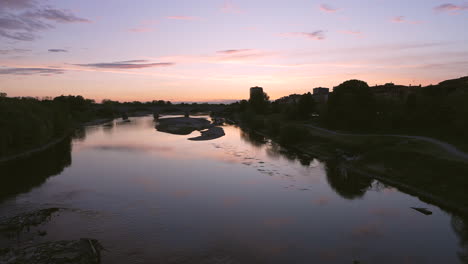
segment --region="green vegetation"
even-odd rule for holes
[[[443,200],[445,205],[454,205],[468,212],[468,195],[465,190],[468,185],[468,161],[462,157],[455,155],[448,150],[430,142],[412,138],[384,135],[393,134],[428,136],[452,143],[464,150],[468,149],[466,137],[468,129],[468,77],[446,81],[434,86],[418,87],[406,96],[396,97],[375,95],[373,89],[364,82],[357,80],[347,81],[334,88],[327,102],[316,103],[310,93],[301,95],[291,95],[272,102],[261,112],[256,111],[251,102],[243,101],[229,106],[229,117],[239,119],[242,125],[268,135],[283,144],[329,161],[339,160],[337,169],[347,168],[352,173],[361,173],[386,179],[396,186],[409,186],[424,197],[431,196]],[[359,177],[356,186],[367,185],[369,181]],[[335,133],[319,128],[320,126],[336,130],[349,132]],[[332,165],[331,171],[338,170]]]
[[[367,133],[404,134],[434,137],[452,143],[468,151],[468,142],[465,137],[468,133],[468,99],[468,77],[445,81],[437,85],[433,85],[416,89],[405,97],[379,96],[374,95],[372,89],[364,82],[356,80],[347,81],[334,88],[324,109],[321,113],[320,124],[327,127],[347,131],[357,131]]]
[[[63,96],[57,97],[52,100],[39,100],[35,98],[9,98],[3,95],[0,99],[0,157],[16,154],[45,144],[54,139],[60,138],[71,132],[75,125],[85,121],[100,117],[109,117],[109,114],[96,111],[92,108],[94,101],[86,99],[80,96]]]
[[[375,121],[376,117],[376,102],[375,97],[366,82],[355,80],[351,80],[345,82],[334,88],[333,92],[329,98],[326,115],[324,116],[323,120],[329,127],[350,130],[365,130],[371,127]]]

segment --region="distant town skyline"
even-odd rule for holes
[[[97,100],[141,101],[162,100],[199,102],[228,101],[248,98],[248,88],[261,85],[273,100],[292,93],[304,93],[316,87],[332,88],[349,79],[362,79],[372,86],[391,82],[404,85],[435,84],[441,81],[468,75],[468,1],[436,0],[391,1],[379,0],[351,1],[347,0],[319,1],[310,0],[282,1],[213,0],[195,1],[124,0],[76,1],[42,0],[0,0],[0,91],[12,96],[34,96],[41,97],[74,94]]]

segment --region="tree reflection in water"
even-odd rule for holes
[[[451,220],[451,224],[453,229],[455,233],[458,237],[460,241],[459,243],[461,248],[461,249],[458,253],[459,258],[462,263],[468,263],[468,217],[465,216],[465,217],[453,215]]]
[[[331,188],[338,194],[344,198],[349,199],[354,199],[362,197],[370,188],[383,187],[381,186],[373,186],[374,179],[347,171],[343,160],[338,158],[333,160],[324,161],[327,175],[327,180]],[[292,162],[299,161],[302,166],[309,167],[313,158],[307,155],[299,154],[293,151],[290,151],[282,147],[278,144],[274,142],[266,143],[269,142],[265,137],[252,131],[241,130],[241,137],[244,141],[249,143],[258,148],[265,145],[265,149],[268,156],[275,158],[283,157]]]
[[[265,137],[264,136],[254,132],[242,129],[241,128],[240,133],[241,139],[246,142],[249,143],[255,147],[260,147],[264,145],[267,141]]]
[[[72,144],[71,146],[72,139],[69,137],[59,143],[39,153],[34,154],[25,158],[3,163],[0,163],[0,169],[2,176],[2,182],[0,186],[0,201],[2,201],[18,194],[28,192],[32,189],[44,183],[46,179],[62,172],[64,168],[70,166],[72,161],[71,156]],[[79,134],[84,137],[83,133]]]
[[[332,189],[338,194],[344,198],[349,199],[354,199],[363,197],[367,190],[369,190],[372,186],[373,180],[372,178],[356,174],[348,171],[345,166],[343,162],[335,160],[337,161],[327,161],[325,167],[327,176],[327,180]]]

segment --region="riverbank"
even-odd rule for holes
[[[52,139],[46,143],[39,146],[36,146],[23,152],[10,155],[4,157],[0,157],[0,163],[8,162],[14,160],[20,159],[39,153],[48,149],[58,144],[63,141],[68,137],[70,137],[74,130],[80,127],[93,126],[104,124],[110,122],[114,120],[113,118],[98,118],[100,119],[95,119],[91,121],[84,122],[70,129],[63,135],[57,138]]]
[[[279,127],[275,126],[279,121],[273,117],[265,116],[262,124],[253,129],[291,149],[312,157],[316,157],[323,160],[339,160],[341,166],[351,173],[355,173],[376,179],[384,183],[416,196],[422,200],[430,202],[450,211],[468,215],[468,195],[466,191],[468,180],[464,175],[468,175],[468,160],[465,153],[444,142],[424,137],[397,135],[360,135],[344,133],[329,130],[299,121],[287,121],[281,120]]]

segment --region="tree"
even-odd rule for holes
[[[304,94],[299,98],[299,99],[297,107],[298,107],[298,113],[300,118],[308,118],[315,110],[316,103],[311,93],[309,92]]]
[[[0,98],[6,98],[7,97],[7,93],[3,92],[0,92]]]
[[[376,105],[374,96],[370,88],[366,82],[358,80],[349,80],[334,88],[333,92],[329,97],[328,104],[328,108],[326,120],[328,124],[335,128],[350,129],[369,128],[373,126],[376,116]]]
[[[249,103],[255,113],[265,113],[267,109],[269,102],[269,96],[264,92],[262,93],[256,93],[252,94],[251,99],[250,97]]]

